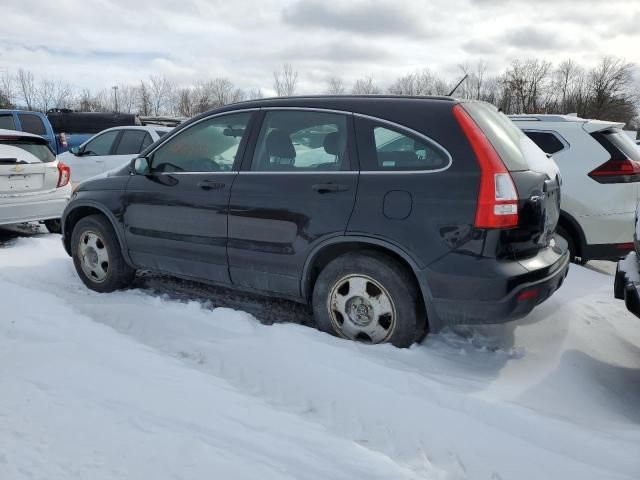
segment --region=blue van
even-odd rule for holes
[[[44,137],[56,155],[63,152],[66,149],[61,149],[58,144],[58,140],[48,119],[43,113],[31,111],[15,110],[0,110],[0,129],[15,130],[33,134]]]

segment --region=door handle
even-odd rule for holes
[[[225,187],[224,183],[217,182],[210,180],[203,180],[203,181],[196,183],[198,187],[204,190],[214,190],[221,189]]]
[[[333,192],[337,192],[346,191],[349,189],[349,185],[333,183],[323,183],[321,184],[316,184],[312,185],[312,189],[321,194]]]

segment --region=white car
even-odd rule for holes
[[[125,164],[161,137],[172,130],[172,128],[160,126],[122,126],[107,129],[97,134],[78,147],[59,155],[60,160],[71,167],[72,175],[73,184],[79,183],[89,178],[121,166]]]
[[[24,132],[1,129],[0,134],[0,225],[12,224],[35,221],[43,221],[50,232],[60,233],[60,217],[71,195],[70,170],[68,166],[58,160],[44,138]]]
[[[573,258],[579,258],[582,263],[592,259],[616,260],[633,249],[634,213],[639,199],[640,181],[640,151],[633,142],[622,130],[624,124],[613,122],[583,119],[575,116],[555,115],[514,115],[510,117],[538,146],[555,160],[560,170],[563,182],[561,192],[561,214],[557,232],[567,239]]]

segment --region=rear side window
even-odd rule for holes
[[[550,132],[528,131],[523,132],[542,150],[548,154],[553,154],[559,152],[565,148],[565,146],[562,142],[554,133]]]
[[[6,145],[22,149],[39,159],[41,162],[46,163],[54,161],[56,157],[48,145],[43,143],[26,140],[19,140],[15,139],[13,140],[4,140],[0,141],[0,145]]]
[[[266,113],[256,146],[251,169],[255,171],[332,171],[348,169],[347,148],[347,117],[341,114],[305,111],[270,111]]]
[[[387,126],[377,125],[372,122],[364,131],[365,137],[371,137],[368,129],[372,127],[375,157],[375,162],[364,160],[363,170],[378,171],[397,171],[436,170],[446,167],[449,162],[449,155],[441,148],[406,132],[391,128]]]
[[[148,136],[147,132],[142,130],[125,130],[122,135],[118,144],[115,154],[118,155],[137,154],[141,152],[143,148],[143,142],[146,136]]]
[[[611,160],[624,160],[628,159],[636,161],[640,161],[640,150],[628,136],[618,129],[611,129],[609,130],[601,131],[592,133],[591,136],[605,148],[611,156]]]
[[[14,119],[12,114],[4,114],[0,116],[0,129],[16,130]]]
[[[493,106],[482,102],[469,102],[461,104],[486,135],[492,145],[504,163],[508,170],[513,171],[528,170],[528,164],[520,148],[520,141],[525,135],[519,128],[515,126],[511,120]]]
[[[162,137],[163,136],[167,133],[168,133],[167,131],[157,130],[156,131],[156,135],[157,133],[158,137]]]
[[[37,135],[46,135],[47,133],[46,129],[42,120],[39,116],[31,114],[18,114],[19,120],[23,131],[29,133]]]

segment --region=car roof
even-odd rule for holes
[[[625,123],[610,121],[582,118],[575,115],[545,114],[515,114],[508,117],[515,122],[528,122],[559,123],[567,125],[575,125],[580,124],[583,129],[589,133],[614,128],[622,129],[625,125]]]
[[[4,129],[0,129],[0,137],[17,137],[30,138],[34,138],[46,141],[43,137],[33,134],[21,131],[15,130]]]
[[[118,126],[105,129],[101,131],[93,136],[109,131],[126,130],[133,130],[154,131],[158,131],[169,132],[173,130],[173,127],[158,126],[146,125],[148,126],[133,125],[129,126]]]

